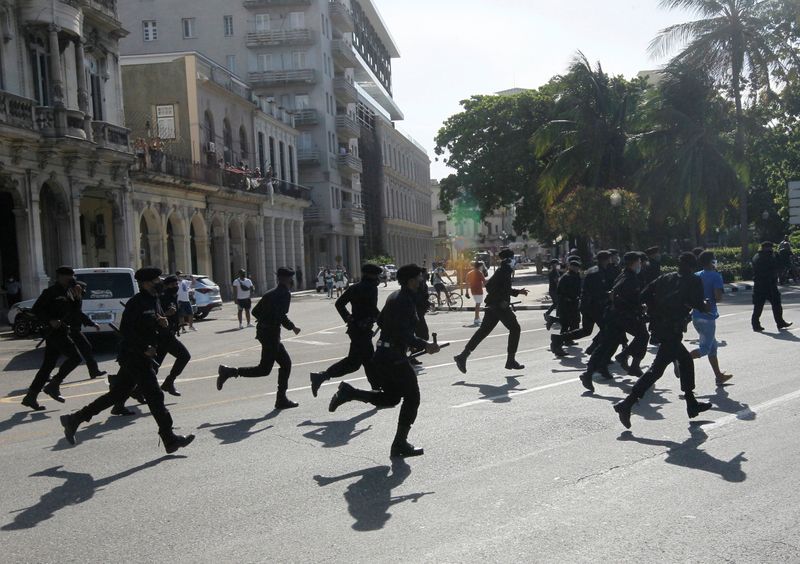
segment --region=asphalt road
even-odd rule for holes
[[[764,335],[750,332],[748,295],[735,296],[723,306],[718,327],[722,368],[735,374],[732,385],[716,389],[707,361],[697,361],[698,394],[716,404],[703,420],[689,425],[677,382],[670,370],[635,411],[632,432],[624,432],[610,406],[631,387],[633,378],[620,376],[610,385],[599,382],[595,396],[585,396],[577,378],[585,358],[552,359],[540,311],[519,312],[523,332],[519,357],[526,370],[504,371],[506,333],[500,327],[470,359],[468,375],[459,374],[451,361],[472,333],[470,313],[442,313],[429,317],[431,328],[453,347],[427,359],[420,375],[423,403],[410,439],[426,450],[425,456],[393,465],[388,456],[398,410],[377,411],[353,402],[331,415],[326,406],[337,382],[326,386],[314,400],[308,387],[308,372],[323,368],[345,353],[348,340],[329,300],[313,294],[295,299],[290,316],[304,331],[284,341],[294,361],[290,397],[301,403],[299,409],[274,413],[275,378],[230,380],[221,393],[213,387],[217,364],[246,365],[257,362],[259,350],[252,328],[238,331],[230,306],[184,339],[194,358],[178,384],[184,396],[168,400],[179,433],[195,432],[198,439],[178,456],[164,456],[146,406],[136,418],[100,417],[80,429],[76,447],[65,444],[57,417],[104,393],[104,382],[89,380],[82,365],[63,389],[67,405],[46,401],[47,411],[33,414],[17,404],[42,358],[29,341],[0,341],[0,475],[0,560],[4,562],[478,562],[666,561],[671,562],[800,562],[798,470],[800,466],[799,331],[776,332],[767,312]],[[786,293],[787,319],[799,324],[800,291]],[[113,355],[105,351],[101,368],[114,370]],[[364,387],[363,371],[350,380]]]

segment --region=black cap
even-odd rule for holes
[[[153,267],[145,267],[136,271],[135,275],[135,279],[139,282],[151,281],[160,277],[162,273],[160,269]]]
[[[173,275],[168,275],[168,276],[164,278],[163,282],[166,284],[176,283],[179,281],[178,280],[177,276]]]
[[[608,251],[602,250],[597,253],[596,258],[597,260],[601,260],[608,259],[611,257],[611,253]]]
[[[277,270],[277,276],[280,278],[289,278],[294,277],[295,273],[291,268],[285,267],[279,267]]]
[[[571,257],[569,261],[569,265],[571,266],[575,266],[582,267],[582,262],[580,258],[576,257]]]
[[[654,246],[645,250],[646,255],[651,255],[660,253],[660,249],[661,250],[659,246]]]
[[[639,251],[638,253],[642,261],[647,261],[649,260],[649,256],[644,252]]]
[[[765,241],[761,243],[761,247],[764,248],[772,248],[774,247],[774,243],[770,241]]]
[[[693,269],[697,267],[698,262],[697,257],[693,252],[683,252],[679,258],[679,262],[681,265],[689,267]]]
[[[365,263],[361,268],[362,274],[373,275],[380,275],[383,269],[379,266],[373,263]]]
[[[619,251],[616,249],[609,249],[608,251],[611,256],[617,256],[619,255]]]
[[[64,265],[60,266],[56,269],[56,274],[59,275],[67,275],[71,276],[74,275],[74,271],[72,267]]]
[[[405,284],[407,281],[417,277],[424,272],[423,268],[415,264],[409,264],[400,267],[397,272],[396,276],[398,281],[401,285]]]
[[[628,252],[624,255],[623,259],[626,265],[627,264],[631,264],[641,259],[641,254],[638,252]]]
[[[560,264],[560,261],[561,260],[553,258],[555,259],[551,259],[550,264],[552,265],[556,265]]]
[[[514,256],[514,252],[510,249],[504,249],[499,252],[498,256],[502,259],[506,259],[513,258]]]

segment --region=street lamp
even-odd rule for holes
[[[613,190],[609,197],[611,206],[615,209],[618,210],[622,204],[623,198],[622,193],[618,190]],[[616,238],[616,241],[618,248],[621,248],[620,234],[620,230],[619,213],[615,211]]]

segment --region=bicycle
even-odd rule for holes
[[[450,311],[459,311],[463,306],[463,297],[456,291],[452,289],[448,289],[442,299],[442,305],[446,305]],[[429,288],[429,311],[437,311],[439,307],[439,302],[435,288]]]

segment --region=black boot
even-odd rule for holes
[[[186,436],[177,435],[171,430],[168,431],[159,431],[159,435],[164,445],[167,454],[171,454],[182,448],[186,447],[194,441],[195,437],[192,433]]]
[[[67,441],[70,445],[75,445],[75,434],[80,424],[80,422],[75,414],[70,414],[60,416],[60,421],[63,427],[64,434]]]
[[[147,404],[147,402],[140,390],[139,390],[137,386],[130,394],[130,397],[135,400],[138,404],[143,405]]]
[[[45,385],[42,391],[56,401],[60,403],[65,403],[65,399],[61,396],[59,383],[55,381],[51,381],[46,385]]]
[[[690,419],[696,418],[701,413],[709,410],[713,407],[711,403],[707,402],[698,402],[692,392],[684,394],[687,407],[687,413]]]
[[[280,410],[296,408],[300,405],[299,404],[288,399],[286,395],[286,391],[284,389],[283,391],[279,390],[274,407],[276,410]]]
[[[560,358],[568,356],[568,355],[563,349],[562,339],[561,335],[551,335],[551,339],[550,350],[555,356]]]
[[[218,377],[216,381],[216,387],[218,391],[221,391],[223,387],[225,382],[230,378],[238,377],[238,369],[236,368],[228,367],[224,365],[220,365],[218,369]]]
[[[792,326],[794,322],[786,322],[785,320],[778,324],[777,323],[777,328],[780,330],[788,328]]]
[[[36,396],[28,392],[21,402],[22,405],[31,409],[35,411],[42,411],[46,409],[46,408],[38,403]]]
[[[390,457],[395,458],[403,458],[420,456],[424,454],[424,450],[420,448],[416,448],[407,441],[408,434],[410,430],[410,426],[403,426],[398,424],[396,435],[391,446]]]
[[[313,397],[317,397],[319,389],[323,383],[329,379],[326,373],[322,371],[322,373],[310,373],[311,389]]]
[[[593,376],[592,372],[587,371],[579,377],[582,384],[585,389],[594,394],[595,390],[593,383]]]
[[[94,366],[94,370],[90,370],[90,379],[95,379],[99,377],[101,377],[107,374],[107,373],[108,372],[99,370],[99,368],[95,367]]]
[[[620,421],[626,429],[631,429],[631,413],[633,405],[639,401],[632,393],[624,400],[614,405],[613,408],[617,413]]]
[[[525,368],[525,366],[518,363],[515,359],[511,358],[510,357],[507,361],[505,365],[505,369],[510,370],[521,370]]]
[[[124,405],[116,405],[111,409],[110,414],[117,416],[133,416],[137,413],[129,409]]]
[[[759,324],[753,324],[753,326],[752,327],[754,332],[758,332],[759,333],[764,331],[765,329]]]
[[[467,371],[466,364],[469,353],[465,350],[460,354],[454,357],[453,358],[459,371],[465,375]]]
[[[177,376],[169,375],[161,385],[161,390],[173,396],[180,397],[181,395],[177,390],[174,385],[175,380]]]
[[[329,404],[329,412],[334,412],[342,405],[354,399],[355,388],[346,382],[341,382],[336,392],[332,397]]]
[[[550,331],[553,325],[555,320],[550,315],[546,313],[544,316],[547,331]]]

